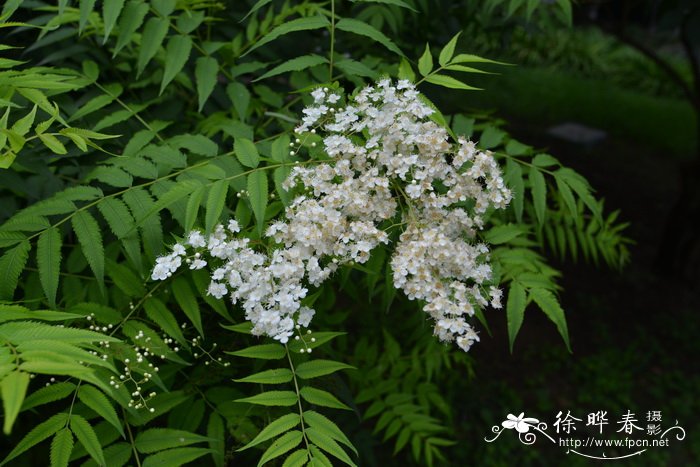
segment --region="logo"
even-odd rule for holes
[[[491,430],[496,435],[491,438],[485,437],[485,442],[493,443],[505,432],[514,432],[522,444],[530,446],[535,444],[540,438],[566,449],[566,454],[572,454],[592,459],[605,460],[618,460],[640,455],[651,448],[667,448],[671,442],[682,441],[686,435],[685,429],[679,425],[677,419],[672,426],[664,425],[661,411],[652,410],[646,412],[645,416],[638,417],[630,410],[613,418],[605,410],[587,413],[585,417],[578,418],[570,412],[559,411],[550,427],[547,423],[531,417],[526,417],[524,411],[518,415],[508,414],[505,420],[499,425],[494,425]],[[616,452],[630,451],[620,455],[606,455],[606,450]]]

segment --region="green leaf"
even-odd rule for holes
[[[134,444],[137,450],[142,453],[153,453],[167,449],[186,446],[192,444],[208,442],[209,438],[197,434],[182,430],[163,428],[151,428],[140,433],[135,437]]]
[[[259,81],[274,76],[293,71],[299,71],[316,66],[321,64],[328,63],[327,59],[318,55],[312,54],[298,57],[289,60],[275,67],[253,81]]]
[[[303,436],[302,432],[298,430],[293,430],[283,435],[272,443],[264,453],[258,463],[258,467],[273,459],[278,457],[295,448],[302,442]]]
[[[60,232],[57,227],[53,227],[44,231],[39,237],[37,247],[37,261],[41,283],[45,294],[51,307],[56,308],[56,296],[59,280],[61,257],[62,237]]]
[[[301,349],[305,349],[309,348],[313,349],[318,347],[330,341],[335,338],[347,334],[343,332],[314,332],[310,337],[314,337],[315,341],[311,343],[308,339],[305,343],[300,340],[294,340],[289,342],[288,345],[289,350],[293,351],[298,353]]]
[[[476,55],[470,54],[459,54],[452,59],[451,63],[488,63],[506,65],[506,63],[496,61],[484,58]]]
[[[79,32],[81,35],[83,31],[88,19],[94,8],[95,0],[80,0],[79,13],[80,11],[79,24]]]
[[[117,84],[105,86],[107,93],[98,95],[87,102],[79,109],[69,117],[68,121],[73,121],[84,117],[112,103],[123,91],[122,85]]]
[[[245,166],[251,168],[256,168],[260,161],[259,153],[254,143],[250,140],[246,138],[236,138],[234,144],[234,150],[239,161]]]
[[[580,222],[578,208],[575,199],[571,190],[564,180],[555,173],[555,179],[557,184],[557,188],[561,197],[565,204],[569,212],[569,213],[577,224]]]
[[[252,396],[239,399],[235,402],[242,402],[259,405],[268,406],[290,406],[295,405],[298,401],[297,394],[292,391],[269,391]]]
[[[416,82],[416,76],[414,71],[409,62],[406,58],[402,58],[399,65],[398,74],[398,79],[406,79],[412,82]]]
[[[264,428],[260,432],[254,439],[244,446],[236,450],[241,451],[250,448],[277,436],[293,428],[299,424],[301,420],[299,414],[291,413],[280,417],[269,424]]]
[[[29,374],[18,370],[10,373],[0,381],[0,395],[2,396],[3,404],[4,418],[3,431],[6,435],[10,434],[13,425],[21,408],[29,383]]]
[[[535,211],[538,223],[538,225],[542,226],[544,222],[546,213],[546,202],[547,186],[543,174],[538,170],[532,167],[529,172],[529,178]]]
[[[307,425],[328,436],[344,444],[357,454],[357,451],[351,442],[338,426],[332,421],[323,415],[315,411],[309,410],[303,412],[303,418]]]
[[[293,378],[293,374],[289,368],[282,368],[267,370],[239,379],[233,380],[236,382],[243,382],[265,384],[280,384],[290,382]]]
[[[284,23],[274,29],[264,36],[249,49],[244,55],[244,56],[256,49],[284,35],[294,32],[319,29],[324,28],[331,24],[325,16],[317,16],[295,19]],[[337,23],[335,27],[339,27]]]
[[[238,82],[233,82],[228,85],[226,89],[227,94],[231,100],[236,111],[239,117],[242,121],[246,120],[247,111],[250,101],[250,93],[246,86]]]
[[[50,467],[67,467],[68,465],[69,459],[74,446],[74,442],[72,434],[69,428],[63,428],[62,430],[58,431],[51,442],[50,453]]]
[[[484,234],[484,237],[487,242],[494,245],[506,243],[527,232],[527,229],[521,225],[513,224],[506,224],[504,225],[496,226],[492,228]]]
[[[506,153],[512,156],[517,156],[526,154],[533,149],[529,146],[524,144],[514,139],[510,139],[506,145],[505,148]]]
[[[0,269],[3,273],[3,277],[0,283],[0,300],[6,300],[11,301],[18,283],[19,277],[27,262],[29,252],[31,248],[30,242],[25,240],[12,249],[6,251],[4,255],[0,258]]]
[[[328,458],[319,448],[312,444],[311,443],[310,449],[312,456],[311,460],[308,465],[311,467],[333,467],[333,465]]]
[[[98,224],[92,215],[86,210],[79,210],[72,218],[72,226],[78,238],[83,253],[90,267],[98,281],[99,286],[104,290],[104,253],[101,233]]]
[[[507,320],[507,324],[509,339],[510,351],[512,354],[513,348],[513,344],[522,324],[524,317],[524,313],[527,303],[525,290],[519,282],[513,281],[510,285],[506,306]]]
[[[352,410],[349,407],[340,401],[333,395],[327,391],[305,386],[300,391],[301,396],[309,403],[325,407],[341,409]]]
[[[419,59],[418,64],[418,70],[422,76],[426,76],[432,71],[433,67],[433,61],[430,49],[428,44],[426,44],[425,51]]]
[[[256,345],[240,350],[232,352],[225,352],[228,354],[235,356],[249,358],[270,360],[275,359],[281,359],[285,357],[286,353],[284,347],[280,344],[263,344],[261,345]]]
[[[190,232],[193,228],[198,216],[200,206],[204,195],[205,187],[203,186],[194,191],[189,197],[186,208],[185,219],[185,223],[184,228],[185,232]]]
[[[176,340],[182,345],[186,345],[186,340],[176,319],[172,313],[160,300],[151,297],[144,302],[144,307],[147,317],[153,321],[161,329],[167,334]]]
[[[195,327],[201,337],[203,335],[203,331],[201,319],[201,314],[198,302],[190,286],[189,281],[182,276],[178,276],[173,280],[172,289],[174,295],[177,303],[181,307],[185,314]]]
[[[161,46],[166,36],[169,29],[169,21],[165,18],[152,17],[147,22],[142,34],[137,65],[137,77],[140,75]]]
[[[23,411],[45,404],[66,398],[70,395],[72,395],[76,387],[73,383],[65,382],[57,382],[55,383],[41,388],[33,392],[23,400],[21,411]]]
[[[331,374],[338,371],[346,369],[356,369],[353,366],[330,360],[318,359],[302,363],[296,367],[295,372],[297,376],[303,379],[309,379]]]
[[[198,110],[201,112],[204,105],[214,89],[217,81],[217,77],[219,69],[219,65],[216,59],[212,57],[201,57],[197,59],[195,67],[195,78],[197,87],[198,99]]]
[[[567,325],[564,312],[557,299],[551,291],[544,289],[534,288],[529,291],[529,295],[541,309],[555,324],[566,345],[567,349],[571,352]]]
[[[356,467],[356,465],[338,443],[332,438],[316,428],[311,427],[306,429],[306,434],[311,442],[318,447],[350,466]]]
[[[113,58],[117,56],[122,48],[131,42],[135,33],[143,23],[145,17],[149,10],[149,5],[144,2],[136,0],[131,0],[126,5],[121,15],[119,23],[119,35],[113,53]]]
[[[103,44],[106,42],[124,6],[124,0],[104,0],[103,5],[103,13],[104,29]]]
[[[308,458],[308,453],[306,449],[299,449],[291,454],[287,457],[281,467],[302,467],[306,465]]]
[[[146,458],[142,463],[142,467],[178,467],[182,465],[187,464],[211,452],[211,450],[207,448],[185,447],[187,448],[178,448],[162,451]]]
[[[264,226],[266,208],[268,201],[268,182],[266,173],[262,171],[255,171],[248,176],[247,189],[251,206],[257,222],[257,228],[261,234]]]
[[[117,429],[123,438],[125,435],[120,420],[114,408],[110,403],[106,396],[100,391],[94,387],[89,385],[81,385],[81,386],[78,392],[78,397],[83,403],[94,411],[100,416]]]
[[[335,65],[349,77],[366,77],[374,80],[378,77],[379,73],[362,62],[348,58],[344,58],[336,62]]]
[[[50,150],[54,153],[59,155],[63,155],[67,153],[67,151],[65,147],[54,135],[45,133],[38,134],[38,136],[42,143]]]
[[[532,159],[532,164],[538,167],[547,167],[556,166],[560,165],[558,160],[551,155],[542,153],[543,154],[538,154]]]
[[[98,341],[117,342],[120,340],[101,333],[95,332],[90,330],[52,325],[33,321],[17,321],[5,323],[0,325],[0,338],[5,339],[11,342],[26,344],[27,343],[22,341],[44,340],[51,341],[51,340],[74,344],[100,342]]]
[[[36,115],[37,105],[35,104],[30,112],[25,116],[14,123],[11,129],[13,131],[21,136],[23,136],[27,134],[31,128],[31,126],[33,123]]]
[[[106,463],[100,442],[92,426],[80,415],[73,413],[70,417],[70,427],[75,436],[88,453],[95,461],[99,465],[106,465]]]
[[[343,18],[335,24],[336,29],[367,37],[379,43],[391,51],[402,57],[404,56],[403,52],[386,36],[381,32],[372,26],[364,22],[355,19]]]
[[[192,47],[192,40],[189,36],[179,35],[175,35],[169,39],[166,49],[165,65],[160,90],[161,95],[167,86],[183,68],[189,58]]]
[[[205,228],[206,232],[212,232],[215,226],[218,222],[224,209],[229,186],[228,180],[220,180],[215,182],[209,191],[206,205]]]
[[[452,77],[445,75],[441,75],[433,74],[425,78],[425,81],[433,84],[448,88],[456,89],[469,90],[477,90],[480,89],[466,84]]]
[[[459,32],[444,46],[439,55],[438,63],[442,66],[446,66],[450,61],[454,55],[454,53],[458,38],[462,34]]]
[[[211,452],[215,467],[223,467],[226,453],[226,447],[225,442],[227,434],[227,430],[222,417],[215,412],[212,411],[209,418],[207,426],[207,436],[209,439],[209,446],[212,452]]]
[[[8,455],[3,460],[0,465],[5,465],[10,461],[35,446],[39,443],[53,435],[64,427],[69,417],[67,413],[59,413],[52,416],[45,421],[37,425],[23,438],[19,441]]]

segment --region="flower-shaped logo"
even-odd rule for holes
[[[539,420],[534,418],[524,418],[524,411],[517,416],[517,417],[512,414],[507,414],[507,420],[502,422],[502,426],[507,429],[511,429],[515,428],[519,433],[527,433],[531,427],[536,426],[539,422]]]

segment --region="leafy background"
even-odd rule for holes
[[[691,462],[700,453],[691,418],[697,376],[690,370],[697,343],[692,311],[698,297],[672,277],[650,272],[661,225],[674,196],[674,169],[694,148],[693,111],[657,64],[595,29],[571,28],[575,14],[569,1],[450,2],[406,1],[322,2],[90,1],[48,3],[16,0],[4,4],[0,26],[0,127],[0,268],[5,275],[0,287],[0,386],[4,418],[3,454],[8,465],[180,465],[188,462],[221,465],[336,463],[367,465],[462,465],[481,458],[489,465],[503,465],[516,456],[525,464],[561,463],[563,452],[522,447],[514,438],[489,445],[481,440],[510,412],[553,418],[558,410],[662,410],[687,428],[689,439],[667,450],[646,453],[640,461],[653,465]],[[417,306],[396,294],[387,278],[386,251],[378,249],[364,269],[345,269],[311,297],[316,311],[313,359],[297,343],[286,348],[248,336],[237,310],[206,295],[207,274],[183,274],[164,284],[148,280],[154,259],[193,226],[209,231],[220,220],[234,216],[254,240],[291,198],[279,185],[296,159],[288,154],[289,137],[310,86],[324,84],[352,89],[383,75],[413,79],[442,112],[436,118],[497,154],[516,197],[506,213],[493,215],[484,238],[494,245],[493,258],[508,297],[505,312],[484,311],[482,341],[469,355],[437,344]],[[567,118],[607,128],[611,136],[601,145],[583,147],[554,139],[544,128]],[[668,54],[682,76],[691,77],[687,60]],[[145,348],[152,358],[137,362]]]

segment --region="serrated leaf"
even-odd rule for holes
[[[299,424],[301,420],[299,414],[291,413],[280,417],[269,424],[264,428],[260,432],[254,439],[244,446],[236,450],[238,451],[242,451],[257,445],[277,436],[293,428]]]
[[[37,425],[23,438],[19,441],[8,455],[3,460],[0,465],[5,465],[10,461],[33,447],[39,443],[53,435],[64,427],[69,417],[67,413],[59,413],[52,416],[45,421]]]
[[[119,35],[113,53],[113,58],[117,56],[122,48],[131,42],[133,36],[142,24],[149,9],[149,5],[143,1],[131,0],[126,5],[121,15],[119,23]]]
[[[215,467],[223,467],[226,453],[226,447],[225,442],[227,434],[227,430],[222,417],[214,411],[210,415],[207,425],[207,436],[209,439],[209,446],[211,450],[211,454],[214,461]]]
[[[432,71],[433,67],[433,61],[430,49],[428,44],[426,44],[425,51],[419,59],[418,64],[418,70],[422,76],[426,76]]]
[[[519,331],[523,321],[525,308],[527,303],[525,290],[519,282],[513,281],[510,285],[506,306],[507,320],[507,324],[509,339],[510,352],[512,353],[515,339]]]
[[[164,332],[176,340],[182,345],[186,345],[186,340],[176,319],[172,313],[160,300],[151,297],[144,302],[144,307],[147,317],[160,327]]]
[[[59,155],[63,155],[67,153],[67,151],[65,147],[54,135],[45,133],[38,134],[38,136],[42,143],[50,150],[54,153]]]
[[[415,82],[416,76],[414,71],[407,59],[402,58],[399,65],[398,74],[398,79],[406,79],[412,82]]]
[[[534,288],[529,291],[530,296],[540,308],[555,324],[566,345],[567,349],[571,352],[567,325],[564,311],[561,307],[558,300],[551,291],[544,289]]]
[[[531,191],[536,215],[539,227],[544,224],[546,212],[546,204],[547,186],[543,174],[538,170],[532,167],[529,172],[529,179],[531,187]]]
[[[92,215],[86,210],[79,210],[72,218],[72,225],[81,246],[82,251],[101,288],[104,290],[104,253],[101,233],[98,224]]]
[[[244,349],[232,352],[225,352],[231,355],[240,357],[269,360],[274,359],[280,359],[286,356],[285,348],[280,344],[262,344],[248,347]]]
[[[313,67],[321,64],[328,63],[327,59],[318,55],[312,54],[298,57],[289,60],[275,67],[253,81],[262,80],[274,76],[293,71],[299,71]]]
[[[124,6],[124,0],[104,0],[103,5],[103,13],[104,29],[103,44],[106,42]]]
[[[281,467],[303,467],[306,463],[308,459],[308,453],[306,449],[299,449],[291,454],[287,457]]]
[[[202,436],[198,434],[182,430],[165,428],[152,428],[139,433],[134,440],[134,445],[139,452],[149,454],[167,449],[186,446],[191,444],[202,443],[209,441],[207,437]]]
[[[371,79],[375,79],[378,77],[379,73],[362,62],[348,58],[339,60],[335,64],[335,66],[342,71],[349,77],[366,77]],[[404,77],[399,79],[405,79]]]
[[[484,234],[484,237],[487,242],[494,245],[506,243],[523,234],[527,231],[522,225],[510,224],[504,224],[492,228]]]
[[[80,0],[79,11],[79,33],[81,34],[84,29],[85,25],[86,25],[90,15],[93,11],[95,3],[95,0]]]
[[[58,228],[53,227],[44,231],[39,237],[37,245],[37,261],[41,283],[45,294],[51,307],[56,308],[56,296],[59,280],[61,258],[62,236]]]
[[[266,173],[262,171],[255,171],[250,173],[247,180],[247,189],[251,206],[257,222],[258,230],[261,234],[264,226],[265,216],[268,200],[268,182]]]
[[[308,361],[298,365],[295,370],[297,376],[303,379],[309,379],[331,374],[338,371],[346,369],[355,369],[355,367],[339,362],[328,360],[319,359],[317,360]]]
[[[301,349],[305,349],[309,348],[313,349],[318,347],[328,342],[337,337],[347,334],[343,332],[315,332],[311,335],[315,338],[315,341],[311,343],[308,339],[305,343],[300,340],[294,340],[289,342],[288,345],[289,350],[298,353]]]
[[[332,408],[351,410],[349,407],[340,401],[333,395],[327,391],[307,386],[305,386],[300,391],[301,396],[308,402],[315,405]]]
[[[476,90],[480,89],[466,84],[450,76],[433,74],[425,78],[426,82],[448,88],[456,89],[469,90]]]
[[[120,420],[114,408],[104,394],[93,386],[82,384],[78,392],[78,398],[87,406],[94,411],[100,416],[117,429],[123,438],[125,435]]]
[[[239,117],[242,121],[246,121],[246,116],[250,101],[250,93],[244,85],[238,82],[233,82],[228,85],[226,89],[227,94],[231,100],[236,111]]]
[[[23,136],[27,134],[31,128],[31,126],[33,123],[36,115],[37,105],[35,104],[30,112],[26,115],[14,123],[11,129],[13,131],[21,136]]]
[[[142,34],[137,65],[137,77],[140,75],[161,46],[167,34],[169,27],[169,20],[166,18],[151,17],[147,22]]]
[[[276,458],[297,447],[302,442],[303,436],[302,432],[298,430],[293,430],[283,435],[272,443],[263,454],[258,464],[259,467],[271,460]]]
[[[211,452],[211,450],[207,448],[185,447],[187,448],[178,448],[162,451],[146,458],[142,463],[142,467],[178,467],[182,465],[187,464]]]
[[[332,421],[323,415],[315,411],[309,410],[303,412],[303,418],[307,425],[340,442],[345,445],[357,454],[357,451],[351,442],[338,426]]]
[[[64,428],[56,433],[51,443],[50,450],[50,467],[67,467],[69,460],[71,454],[74,446],[74,442],[72,434],[69,428]]]
[[[229,185],[228,180],[219,180],[213,184],[209,191],[206,205],[205,226],[206,232],[212,232],[216,224],[218,223],[225,206]]]
[[[443,48],[440,52],[438,61],[441,66],[446,66],[450,61],[454,55],[454,53],[458,38],[462,34],[459,31]]]
[[[382,45],[391,51],[402,57],[404,56],[403,52],[386,36],[381,31],[366,23],[355,19],[347,18],[343,18],[335,24],[336,30],[340,30],[367,37]]]
[[[197,218],[205,190],[204,185],[194,191],[188,199],[185,215],[185,223],[184,228],[185,232],[190,232],[193,228]]]
[[[74,413],[70,416],[70,426],[71,430],[75,435],[78,440],[92,458],[100,465],[107,465],[104,456],[101,444],[92,426],[81,416]]]
[[[107,93],[98,95],[87,102],[79,109],[69,117],[68,121],[72,121],[77,120],[105,107],[113,102],[121,94],[123,90],[122,86],[118,84],[105,86]]]
[[[513,156],[517,156],[527,154],[533,148],[520,142],[514,139],[510,139],[506,145],[505,148],[506,153]]]
[[[76,387],[75,384],[67,382],[57,382],[55,383],[41,388],[33,392],[24,399],[22,406],[21,411],[27,410],[38,406],[66,398],[73,393]]]
[[[560,178],[555,172],[555,180],[557,184],[557,188],[561,197],[569,212],[569,213],[577,224],[580,222],[578,210],[576,202],[572,192],[570,188],[562,178]]]
[[[198,98],[198,109],[200,113],[204,105],[214,89],[217,81],[217,77],[219,69],[219,65],[216,59],[212,57],[201,57],[197,59],[195,67],[195,76]]]
[[[268,391],[253,396],[239,399],[235,402],[242,402],[259,405],[268,406],[291,406],[296,404],[298,400],[296,393],[292,391]]]
[[[203,336],[203,331],[201,319],[201,312],[195,295],[188,281],[183,276],[178,276],[173,281],[172,290],[175,297],[176,301],[190,321],[194,325],[200,336]]]
[[[294,32],[319,29],[324,28],[331,24],[325,16],[316,16],[296,19],[286,22],[275,28],[264,36],[250,48],[248,50],[244,55],[244,56],[256,49],[284,35]],[[335,27],[339,27],[337,23]]]
[[[292,381],[293,377],[293,374],[289,368],[281,368],[279,369],[273,369],[267,370],[239,379],[233,380],[236,382],[241,382],[265,384],[280,384]]]
[[[551,155],[542,153],[543,154],[538,154],[532,159],[532,164],[538,167],[548,167],[560,165],[558,160]]]
[[[236,138],[234,144],[234,150],[238,159],[244,167],[256,168],[260,161],[259,153],[254,143],[250,140],[246,138]]]
[[[31,248],[30,242],[25,240],[13,248],[6,251],[0,259],[0,269],[3,273],[3,277],[0,283],[0,300],[6,300],[11,301],[18,283],[19,277],[27,262],[29,252]]]
[[[192,47],[192,40],[189,36],[179,35],[175,35],[169,39],[166,48],[166,52],[165,65],[160,90],[161,95],[167,86],[183,68],[189,58]]]
[[[356,465],[338,443],[333,439],[317,429],[311,427],[306,429],[306,434],[310,441],[316,446],[340,460],[349,466],[356,467]]]
[[[6,435],[10,434],[13,425],[21,408],[29,383],[29,374],[21,371],[16,370],[10,373],[0,381],[0,394],[2,397],[4,416],[3,431]]]

